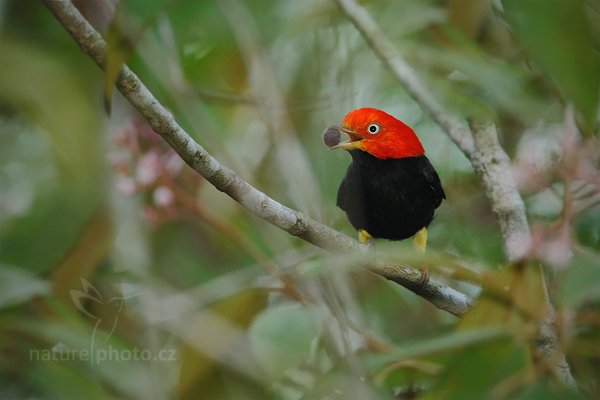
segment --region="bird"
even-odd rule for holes
[[[325,145],[332,149],[344,149],[350,153],[352,160],[339,187],[337,195],[337,206],[345,212],[350,223],[358,232],[358,238],[361,243],[368,243],[378,238],[396,241],[414,237],[414,245],[419,251],[424,252],[427,244],[427,229],[434,218],[435,211],[446,197],[438,174],[425,154],[425,150],[415,132],[407,125],[386,112],[373,108],[359,108],[347,113],[340,124],[327,127],[322,136]],[[341,141],[344,136],[348,139]]]

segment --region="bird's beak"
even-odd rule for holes
[[[340,125],[331,125],[323,134],[323,139],[326,145],[331,149],[341,149],[350,150],[358,148],[362,139],[357,133],[351,130]],[[341,142],[341,136],[342,132],[348,139],[347,141]]]

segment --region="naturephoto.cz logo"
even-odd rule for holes
[[[123,310],[126,301],[140,295],[119,296],[108,298],[104,298],[98,289],[85,279],[81,277],[82,290],[70,290],[72,302],[79,311],[94,321],[89,348],[71,348],[62,343],[58,343],[50,349],[30,349],[30,361],[82,361],[97,364],[104,362],[135,361],[176,361],[176,351],[172,349],[162,349],[154,351],[146,348],[117,348],[107,342],[114,332],[118,324],[120,315]],[[103,312],[94,311],[99,309]]]

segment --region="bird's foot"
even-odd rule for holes
[[[429,282],[429,266],[425,266],[420,268],[419,269],[421,273],[421,279],[419,285],[421,291],[423,291],[427,286]]]
[[[371,243],[373,239],[371,235],[365,230],[363,229],[359,229],[358,232],[358,241],[362,244],[367,244]]]
[[[426,249],[428,232],[426,227],[422,227],[414,236],[414,245],[417,250],[422,253],[424,253]]]
[[[417,251],[422,254],[425,253],[426,249],[428,233],[427,228],[423,226],[414,236],[414,240],[413,244]],[[421,275],[421,279],[419,284],[419,288],[422,292],[429,283],[429,267],[426,265],[419,268]]]

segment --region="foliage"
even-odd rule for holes
[[[110,54],[105,75],[78,48],[40,3],[14,0],[0,4],[0,338],[0,397],[5,398],[407,398],[597,398],[600,394],[600,204],[598,124],[600,9],[594,1],[411,0],[363,3],[438,98],[458,116],[493,118],[499,127],[527,206],[535,242],[525,265],[507,265],[494,215],[467,160],[392,78],[339,9],[329,0],[236,1],[146,0],[76,2],[84,14],[108,38]],[[353,108],[371,106],[387,110],[415,129],[442,179],[448,197],[431,227],[428,254],[419,257],[408,243],[376,243],[378,256],[423,265],[465,293],[480,295],[479,285],[461,275],[473,269],[487,285],[476,306],[461,320],[439,310],[407,290],[359,268],[351,255],[330,255],[255,218],[193,173],[111,88],[122,61],[127,63],[194,138],[225,164],[272,197],[350,235],[355,234],[334,202],[349,156],[326,150],[319,134]],[[544,267],[557,313],[561,340],[581,390],[578,394],[560,386],[533,352],[543,293],[532,269]]]

